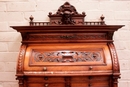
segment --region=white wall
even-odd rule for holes
[[[0,87],[18,87],[18,84],[15,78],[16,63],[19,49],[20,47],[21,35],[17,32],[8,26],[15,26],[15,25],[19,26],[24,25],[28,25],[30,15],[33,15],[35,19],[33,20],[38,21],[47,21],[49,20],[47,16],[49,12],[55,13],[59,7],[60,5],[64,4],[64,2],[68,1],[73,5],[74,5],[79,13],[85,11],[87,15],[86,17],[86,21],[95,21],[99,20],[99,17],[103,14],[105,17],[106,24],[125,25],[125,27],[124,27],[119,30],[115,32],[114,36],[115,46],[116,46],[119,58],[121,71],[121,78],[119,81],[119,87],[130,87],[130,0],[0,0]]]

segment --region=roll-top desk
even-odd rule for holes
[[[30,20],[30,25],[28,26],[10,26],[19,32],[21,33],[22,39],[22,43],[17,63],[17,73],[16,71],[17,80],[19,80],[19,87],[118,87],[118,79],[120,76],[120,71],[118,59],[112,38],[114,32],[123,26],[124,25],[106,25],[104,21],[104,17],[102,16],[99,18],[102,20],[95,22],[84,22],[85,13],[84,11],[81,15],[76,11],[75,7],[66,2],[61,6],[55,14],[49,13],[50,22],[33,22],[33,18],[31,15]]]

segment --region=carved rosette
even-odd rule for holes
[[[17,64],[18,62],[17,67],[17,74],[20,73],[22,73],[23,69],[23,65],[24,57],[26,49],[26,45],[23,44],[23,46],[22,44],[20,50],[18,60]]]
[[[113,65],[113,72],[115,73],[119,73],[120,72],[119,67],[118,57],[116,51],[115,47],[113,43],[108,43],[108,47],[109,46],[112,59]]]

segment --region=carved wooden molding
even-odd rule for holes
[[[119,66],[118,58],[115,47],[113,43],[108,43],[108,45],[110,49],[112,59],[113,65],[113,69],[114,73],[120,73]]]
[[[24,57],[26,50],[26,45],[23,44],[21,47],[19,54],[17,67],[17,72],[18,74],[22,73],[23,69],[23,62],[24,64],[23,60],[24,62]]]
[[[32,34],[31,36],[31,34],[26,37],[25,36],[25,40],[32,41],[45,40],[98,40],[96,39],[100,40],[103,39],[101,40],[106,40],[107,38],[108,37],[104,34],[98,34],[100,35],[96,34],[92,33],[93,34],[58,34],[54,35],[50,34],[40,34],[42,35]]]

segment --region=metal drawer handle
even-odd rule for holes
[[[46,83],[45,84],[44,86],[47,87],[50,85]]]
[[[94,68],[91,66],[89,66],[89,70],[92,70]]]
[[[43,67],[43,71],[47,71],[47,67]]]

